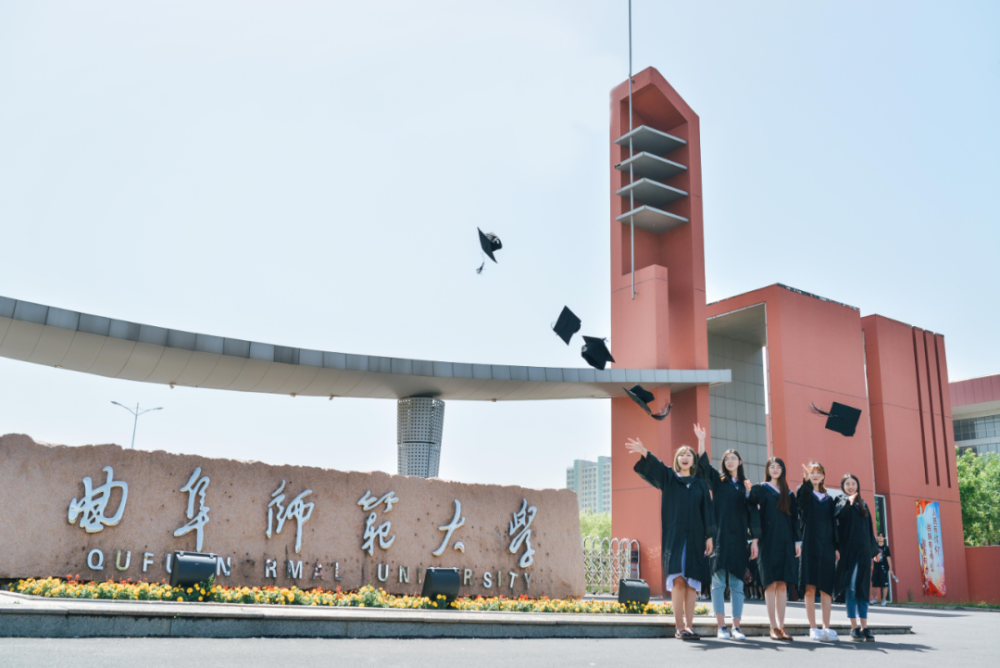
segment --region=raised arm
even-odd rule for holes
[[[635,465],[634,470],[644,480],[651,485],[661,490],[673,479],[672,471],[668,470],[664,464],[644,447],[639,439],[629,439],[625,447],[631,452],[642,456]]]
[[[709,488],[714,493],[716,488],[716,484],[719,480],[720,476],[719,472],[712,466],[705,449],[706,431],[697,422],[694,426],[694,432],[698,440],[698,446],[697,451],[699,456],[696,468],[698,477],[705,481]]]

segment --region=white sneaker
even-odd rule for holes
[[[888,602],[887,600],[882,600],[880,605],[884,607],[885,606],[887,606]]]
[[[811,640],[824,641],[826,640],[826,635],[822,629],[815,628],[811,628],[810,631],[809,636]]]
[[[717,638],[720,639],[730,640],[731,638],[730,632],[728,630],[725,626],[718,628],[717,634]]]
[[[837,633],[834,629],[823,629],[822,632],[824,636],[823,640],[829,642],[839,642],[839,637]]]
[[[746,637],[741,630],[737,627],[733,627],[731,635],[733,640],[741,641],[746,640]]]

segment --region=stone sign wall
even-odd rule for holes
[[[0,578],[79,575],[84,579],[169,580],[170,555],[175,549],[218,554],[217,583],[225,585],[267,585],[353,589],[370,583],[393,593],[419,593],[427,566],[458,567],[462,575],[461,595],[579,597],[585,593],[577,501],[573,491],[469,484],[378,473],[359,473],[123,449],[115,445],[71,447],[38,443],[23,435],[0,436]]]

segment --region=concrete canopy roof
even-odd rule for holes
[[[394,399],[424,395],[445,400],[504,401],[626,397],[621,386],[641,383],[648,389],[668,386],[674,391],[731,381],[731,370],[552,368],[414,360],[319,351],[195,333],[129,322],[0,297],[0,357],[104,376],[159,384],[300,396],[346,397]]]
[[[707,320],[708,335],[731,339],[760,346],[767,346],[766,307],[763,302],[749,307],[711,317]]]

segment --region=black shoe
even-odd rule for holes
[[[875,638],[873,632],[868,628],[863,628],[863,634],[864,640],[868,642],[874,642]]]
[[[852,641],[858,641],[862,642],[866,639],[861,629],[859,628],[855,628],[851,630],[850,637]]]

